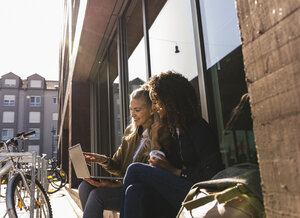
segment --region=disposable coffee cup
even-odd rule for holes
[[[161,157],[157,154],[159,154],[165,157],[165,153],[159,150],[152,150],[150,153],[150,157],[155,157],[153,158],[160,159],[161,161]]]

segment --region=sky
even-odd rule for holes
[[[63,0],[0,0],[0,77],[5,74],[12,72],[23,79],[27,79],[27,77],[36,73],[42,76],[47,80],[58,80],[59,46],[62,34],[62,24]]]

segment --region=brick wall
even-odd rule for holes
[[[254,129],[261,175],[264,201],[267,217],[299,217],[300,211],[300,119],[300,36],[300,0],[236,0],[243,47],[243,52],[246,77],[250,98]]]

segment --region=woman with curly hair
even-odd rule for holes
[[[141,217],[175,217],[181,206],[182,202],[193,184],[197,182],[210,179],[215,174],[220,171],[223,167],[217,139],[209,125],[201,116],[198,100],[194,89],[188,80],[180,74],[175,72],[170,71],[152,77],[149,82],[150,92],[150,96],[152,103],[152,109],[158,113],[159,119],[152,124],[152,142],[157,150],[164,152],[155,156],[151,156],[149,160],[150,165],[139,163],[132,163],[127,170],[124,180],[123,187],[123,201],[121,211],[121,217],[130,218]]]

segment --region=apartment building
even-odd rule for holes
[[[1,102],[0,113],[0,121],[1,141],[6,140],[14,136],[18,133],[24,131],[35,130],[35,135],[30,136],[28,140],[19,142],[19,150],[26,151],[35,151],[39,155],[46,154],[49,159],[57,154],[57,139],[58,101],[58,81],[47,81],[41,76],[37,74],[32,75],[23,80],[14,73],[10,72],[2,76],[0,80],[0,98]]]

